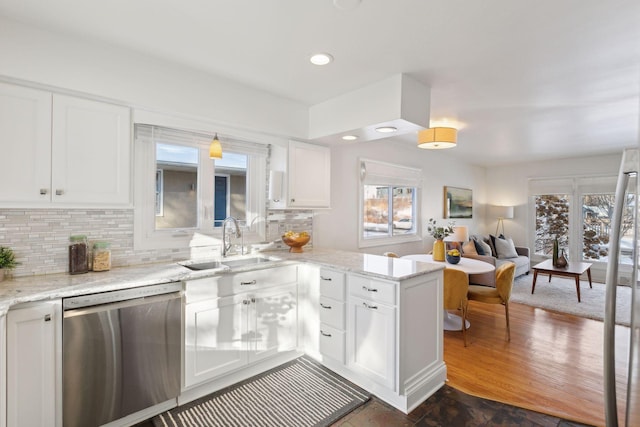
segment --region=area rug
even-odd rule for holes
[[[604,317],[605,297],[605,284],[593,282],[593,288],[589,288],[588,281],[581,281],[580,285],[581,295],[581,303],[577,299],[575,280],[556,276],[552,277],[549,283],[547,275],[539,275],[536,283],[535,294],[531,294],[533,274],[517,277],[515,281],[510,301],[544,309],[602,321]],[[617,286],[616,323],[626,326],[630,326],[631,288],[624,286]]]
[[[290,362],[193,402],[168,411],[153,418],[153,422],[156,427],[215,427],[243,426],[252,427],[265,426],[292,427],[315,426],[328,426],[348,413],[369,400],[371,395],[307,357],[303,356]]]

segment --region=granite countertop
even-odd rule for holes
[[[329,249],[311,249],[301,253],[292,253],[279,251],[263,252],[257,255],[269,257],[270,262],[249,265],[231,270],[211,270],[193,271],[175,262],[115,268],[109,271],[72,275],[65,273],[49,275],[20,277],[0,282],[0,315],[4,315],[11,306],[21,303],[60,298],[172,282],[273,267],[279,265],[289,265],[301,262],[306,262],[387,280],[402,280],[443,269],[444,265],[418,262],[412,260]]]

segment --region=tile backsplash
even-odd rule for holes
[[[89,241],[103,240],[110,242],[112,254],[112,266],[116,267],[159,262],[169,262],[188,259],[190,255],[189,248],[141,250],[133,250],[133,235],[134,213],[133,209],[0,209],[0,246],[7,246],[13,249],[20,264],[12,273],[15,277],[22,276],[60,273],[68,271],[68,244],[70,235],[79,234],[86,234]],[[312,232],[313,226],[313,211],[294,210],[270,210],[267,215],[266,228],[267,241],[272,243],[269,247],[275,249],[289,249],[280,241],[280,236],[287,230]],[[314,243],[312,239],[308,246]]]

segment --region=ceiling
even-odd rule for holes
[[[219,75],[311,106],[402,72],[431,88],[431,125],[450,123],[459,128],[458,146],[447,153],[482,166],[541,159],[595,155],[615,152],[638,141],[640,70],[640,3],[636,0],[480,0],[155,0],[111,0],[99,3],[85,0],[0,0],[0,16],[61,33],[99,40]],[[329,52],[336,60],[325,67],[311,65],[307,59],[315,52]],[[396,143],[416,144],[414,134],[392,138]]]

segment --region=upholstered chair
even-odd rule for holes
[[[501,304],[505,306],[507,336],[507,340],[510,341],[509,313],[508,308],[509,300],[512,292],[515,270],[515,264],[511,262],[507,262],[498,267],[495,272],[496,288],[479,285],[470,285],[468,295],[469,300],[480,301],[478,302],[493,304]]]
[[[462,271],[449,268],[445,268],[444,273],[444,310],[461,310],[462,326],[462,333],[465,348],[467,346],[466,333],[466,319],[468,303],[467,295],[469,286],[468,277],[466,273]]]

